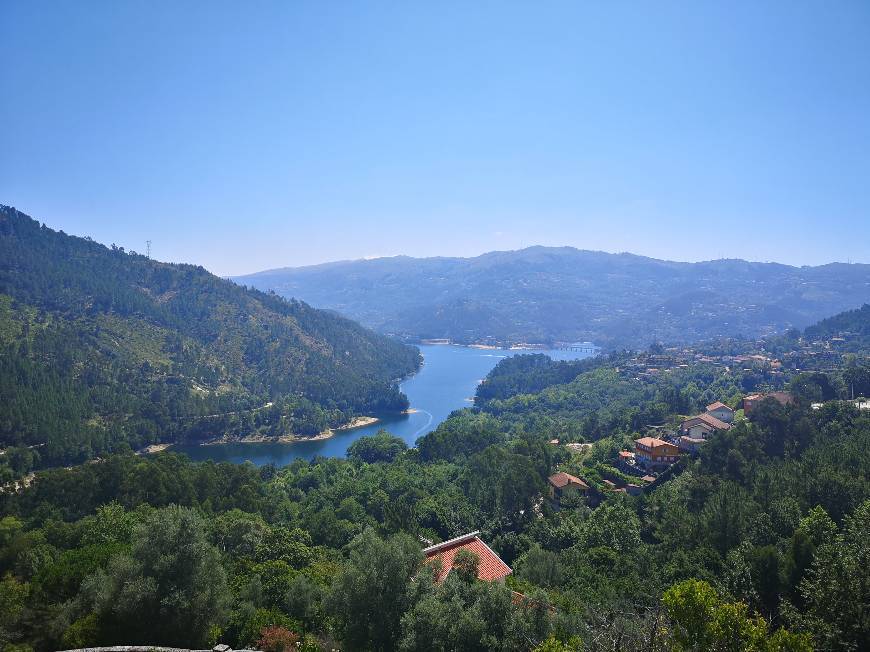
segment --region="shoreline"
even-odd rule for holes
[[[171,443],[158,443],[156,444],[151,444],[137,451],[136,450],[136,455],[141,455],[154,454],[165,451],[174,445]]]
[[[575,351],[582,350],[593,355],[600,355],[604,348],[591,342],[584,342],[567,345],[535,343],[516,343],[496,345],[483,343],[463,343],[438,339],[436,340],[421,340],[408,343],[417,346],[449,346],[483,350],[520,351]]]
[[[331,438],[338,433],[372,425],[381,421],[379,417],[367,416],[359,416],[354,418],[349,422],[337,427],[327,429],[315,435],[309,436],[290,434],[271,436],[254,434],[241,437],[232,437],[226,436],[200,442],[198,446],[211,446],[228,444],[267,443],[295,443],[321,441]],[[166,444],[159,450],[164,450],[172,445]]]

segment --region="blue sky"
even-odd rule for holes
[[[718,2],[714,3],[532,2],[46,2],[5,0],[1,5],[0,200],[70,233],[142,251],[150,238],[157,259],[196,262],[224,276],[274,267],[380,255],[469,255],[536,244],[564,245],[682,260],[734,257],[809,265],[837,260],[870,263],[870,2]]]

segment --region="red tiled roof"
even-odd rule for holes
[[[652,449],[657,448],[661,446],[665,446],[670,445],[665,441],[657,438],[649,437],[643,437],[636,440],[635,439],[635,443]]]
[[[729,406],[719,401],[715,401],[717,402],[712,403],[706,407],[707,412],[722,408],[726,408],[733,411]]]
[[[690,418],[684,421],[681,426],[684,430],[700,422],[705,424],[717,430],[728,430],[731,426],[727,423],[709,414],[704,413]]]
[[[574,484],[588,489],[588,485],[580,479],[570,474],[563,472],[558,472],[548,478],[548,482],[553,486],[557,488],[562,488],[570,484]]]
[[[467,550],[477,555],[479,559],[478,574],[478,579],[485,581],[495,581],[503,578],[512,573],[511,568],[503,561],[477,536],[480,532],[473,532],[424,549],[427,563],[432,563],[436,559],[440,561],[441,567],[435,582],[442,582],[452,570],[455,556],[459,550]]]
[[[793,401],[793,395],[789,392],[779,391],[769,393],[763,394],[757,393],[748,395],[744,397],[743,401],[759,401],[768,398],[773,398],[784,405]]]

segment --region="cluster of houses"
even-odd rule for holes
[[[619,451],[614,465],[627,474],[641,478],[638,482],[615,482],[611,480],[603,480],[604,489],[634,495],[641,493],[644,487],[656,481],[655,474],[663,472],[679,460],[682,455],[695,455],[712,435],[729,430],[735,418],[735,410],[721,401],[716,401],[705,407],[705,412],[683,419],[676,432],[665,434],[663,425],[650,428],[658,436],[645,436],[634,440],[634,450]],[[548,477],[549,496],[552,501],[559,503],[571,494],[589,497],[598,492],[580,477],[561,471]],[[771,398],[784,405],[793,401],[791,393],[779,391],[775,392],[750,394],[743,399],[742,407],[746,415],[751,414],[761,401]],[[581,450],[592,444],[567,444]],[[559,444],[558,440],[552,440],[551,444]]]
[[[681,453],[695,454],[712,434],[730,429],[734,416],[734,410],[721,402],[717,401],[707,406],[706,412],[685,419],[680,425],[678,433],[666,439],[657,437],[647,436],[636,439],[634,451],[620,451],[618,460],[619,466],[626,470],[633,472],[640,470],[651,472],[663,471],[679,460]]]
[[[690,417],[682,421],[676,434],[662,438],[647,436],[635,440],[635,451],[619,451],[617,465],[635,475],[644,474],[639,483],[629,483],[619,486],[611,480],[604,480],[607,489],[632,495],[641,493],[643,488],[657,479],[651,472],[663,471],[679,460],[681,455],[695,453],[711,435],[730,429],[735,417],[735,410],[718,400],[707,406],[704,413]],[[502,582],[513,571],[479,536],[480,532],[475,531],[423,549],[426,564],[432,566],[437,572],[435,579],[440,584],[453,569],[457,553],[462,549],[473,553],[478,559],[477,571],[479,581]],[[596,491],[585,480],[561,470],[548,478],[549,498],[558,504],[570,496],[589,497]],[[745,414],[751,414],[761,401],[771,398],[784,405],[793,402],[793,396],[787,392],[754,393],[744,397],[742,405]],[[528,600],[524,595],[512,591],[515,603],[519,604]],[[592,444],[566,444],[576,450],[583,450]],[[551,440],[550,444],[559,445],[559,440]]]
[[[726,431],[731,428],[735,415],[735,410],[722,402],[717,401],[707,406],[704,413],[687,418],[681,422],[677,433],[666,439],[654,437],[643,437],[635,440],[635,451],[619,461],[624,464],[632,462],[646,471],[663,471],[678,460],[681,454],[696,454],[709,437],[716,433]],[[744,414],[748,416],[763,400],[773,399],[783,405],[793,402],[791,393],[780,391],[776,392],[750,394],[743,398],[742,405]]]
[[[648,436],[635,440],[635,451],[619,451],[617,465],[636,475],[644,474],[638,483],[628,483],[621,486],[610,480],[604,480],[607,489],[632,495],[640,494],[645,486],[656,481],[657,477],[649,473],[664,471],[680,459],[681,454],[695,453],[711,435],[730,429],[735,417],[735,411],[724,403],[717,401],[707,406],[704,413],[687,418],[681,422],[678,433],[664,439]],[[479,532],[475,531],[423,549],[426,563],[436,570],[436,581],[442,583],[453,569],[457,553],[462,549],[472,553],[478,558],[477,572],[479,581],[502,582],[513,571],[479,536]],[[585,480],[561,470],[548,478],[549,498],[558,504],[570,496],[589,497],[596,491]],[[784,405],[792,402],[793,398],[788,392],[774,392],[763,394],[752,394],[745,397],[742,406],[745,414],[750,414],[762,400],[772,398]],[[514,592],[514,602],[528,600],[524,595]],[[583,450],[592,444],[567,444]],[[551,440],[550,444],[559,445],[559,440]]]

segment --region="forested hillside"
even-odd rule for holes
[[[192,463],[172,453],[153,458],[115,455],[100,463],[41,472],[33,486],[18,494],[0,494],[0,570],[4,600],[0,602],[0,645],[21,652],[128,643],[206,646],[217,641],[277,651],[304,639],[304,650],[537,650],[541,652],[723,650],[789,651],[866,649],[870,519],[870,416],[845,403],[816,411],[800,403],[787,408],[770,406],[710,443],[698,460],[686,459],[673,479],[636,497],[604,491],[594,509],[579,501],[556,508],[541,498],[547,475],[559,467],[590,478],[631,430],[603,439],[582,457],[549,444],[547,425],[518,427],[513,420],[462,410],[420,442],[419,453],[384,435],[365,441],[365,455],[295,463],[283,469]],[[460,568],[439,585],[422,571],[421,538],[439,541],[477,528],[514,571],[505,585],[477,582]]]
[[[865,304],[860,308],[842,313],[828,318],[805,329],[803,336],[810,341],[836,338],[838,348],[854,352],[870,351],[870,304]]]
[[[502,360],[479,388],[474,407],[458,411],[412,448],[386,433],[356,441],[345,459],[298,460],[284,469],[192,462],[173,453],[147,457],[115,454],[98,463],[39,472],[29,488],[0,493],[0,571],[4,600],[0,602],[0,644],[18,652],[127,643],[208,646],[216,642],[278,650],[481,650],[564,652],[727,650],[767,652],[854,651],[870,646],[870,412],[843,398],[853,374],[868,378],[868,356],[848,354],[832,372],[801,372],[752,358],[733,368],[718,357],[683,363],[684,350],[657,349],[565,363],[534,355]],[[739,410],[731,430],[711,435],[698,455],[687,455],[651,482],[619,471],[614,458],[652,425],[668,427],[717,399],[737,407],[748,392],[790,389],[794,402],[763,401],[747,419]],[[472,556],[439,584],[423,571],[421,547],[476,529],[513,570],[504,584],[476,581]],[[557,470],[577,475],[590,484],[590,494],[554,501],[547,496],[547,478]],[[633,495],[615,488],[628,482],[644,484]]]
[[[194,266],[159,263],[140,255],[52,230],[10,207],[0,207],[0,448],[12,447],[8,457],[19,467],[80,461],[116,450],[153,443],[218,437],[224,435],[310,435],[343,423],[355,415],[402,411],[408,404],[394,381],[419,367],[418,350],[373,333],[348,320],[295,301],[240,287]]]
[[[449,338],[459,343],[487,342],[492,343],[593,341],[607,349],[644,348],[652,342],[690,343],[721,336],[760,337],[793,327],[802,328],[830,315],[870,302],[870,265],[837,263],[815,267],[793,267],[787,265],[730,260],[687,263],[664,261],[628,254],[610,254],[563,247],[533,247],[519,251],[493,252],[473,258],[424,258],[398,257],[339,262],[309,267],[277,269],[241,277],[237,281],[338,311],[376,329],[410,338]]]
[[[255,646],[268,652],[350,650],[394,651],[675,652],[695,651],[791,652],[864,650],[870,645],[870,410],[850,396],[870,388],[870,351],[830,351],[825,340],[864,329],[864,310],[821,332],[822,357],[800,336],[780,338],[776,360],[763,342],[696,350],[663,346],[562,363],[537,354],[500,361],[479,387],[473,407],[459,410],[411,447],[387,433],[354,441],[346,459],[298,460],[286,467],[197,463],[172,452],[140,457],[123,450],[87,464],[38,471],[30,484],[0,490],[0,646],[13,652],[39,652],[96,645]],[[235,287],[194,268],[166,266],[80,240],[75,243],[112,261],[99,280],[77,280],[75,250],[62,257],[71,270],[28,285],[18,297],[6,291],[2,333],[17,366],[2,387],[46,402],[64,389],[54,415],[80,404],[88,432],[123,433],[118,449],[133,436],[127,423],[148,423],[152,417],[97,412],[103,395],[133,406],[164,405],[155,388],[190,384],[204,405],[213,395],[256,407],[218,421],[267,429],[290,418],[309,418],[299,396],[275,395],[274,404],[299,410],[269,422],[273,408],[254,409],[273,394],[255,379],[279,374],[273,362],[258,365],[249,338],[306,362],[340,335],[314,337],[303,323],[372,338],[365,331],[299,304]],[[716,400],[735,408],[733,426],[709,434],[702,445],[662,471],[624,467],[622,459],[640,436],[675,436],[681,421]],[[512,570],[503,583],[478,580],[479,556],[458,554],[443,583],[424,562],[423,547],[476,530]],[[195,307],[208,301],[203,324],[182,325],[171,308],[180,294]],[[559,496],[549,491],[555,473],[582,479],[584,492]],[[18,250],[5,245],[3,288],[26,266]],[[34,239],[72,240],[20,217],[2,223],[26,226]],[[740,406],[748,394],[787,389],[790,400],[758,399],[748,416]],[[248,334],[249,324],[297,337],[286,344]],[[18,465],[45,449],[16,446],[5,451]],[[354,367],[322,354],[321,376]],[[188,281],[142,282],[162,270]],[[790,364],[786,348],[815,364],[810,368]],[[177,333],[174,349],[147,333]],[[110,375],[88,360],[120,361]],[[373,338],[402,361],[408,350]],[[308,407],[329,399],[306,386]],[[29,378],[53,381],[42,395]],[[132,281],[124,263],[142,267]],[[113,292],[80,288],[117,287],[118,311]],[[341,340],[348,359],[359,350]],[[181,437],[201,432],[191,428],[174,431]],[[387,381],[366,377],[373,388]]]

